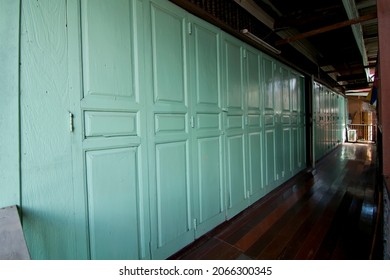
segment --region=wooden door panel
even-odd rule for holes
[[[138,136],[138,118],[136,113],[118,112],[110,112],[90,111],[86,111],[85,114],[85,137],[98,137],[105,136],[103,137],[120,136]]]
[[[138,173],[139,163],[137,148],[124,148],[99,151],[90,151],[86,153],[87,186],[89,206],[88,208],[91,255],[92,259],[139,259],[138,217],[137,202],[138,177],[135,175]]]
[[[183,16],[162,8],[152,3],[151,10],[152,43],[153,59],[153,73],[154,79],[153,83],[154,103],[175,103],[186,104],[185,91],[185,65],[184,26],[184,20]]]
[[[82,2],[82,9],[83,35],[82,40],[84,49],[83,53],[84,87],[85,85],[84,97],[91,95],[122,96],[135,100],[133,74],[133,50],[131,26],[132,26],[131,5],[131,1],[127,0],[110,1],[100,0],[86,0]]]
[[[274,183],[276,180],[276,171],[275,150],[275,131],[274,129],[268,130],[266,128],[265,133],[265,166],[266,182],[267,190],[269,191],[274,187]]]
[[[292,173],[291,158],[291,152],[295,147],[294,148],[293,143],[291,140],[291,130],[295,128],[290,129],[292,128],[289,127],[285,127],[284,129],[283,127],[283,168],[282,177],[288,178],[291,177]]]
[[[273,92],[274,84],[274,65],[273,61],[269,58],[265,56],[263,56],[262,61],[263,68],[264,86],[264,108],[266,112],[269,111],[273,114],[274,110],[274,96]]]
[[[234,136],[227,137],[227,156],[228,168],[227,172],[228,176],[228,188],[229,196],[228,205],[229,209],[233,208],[237,205],[241,205],[246,198],[245,177],[245,165],[243,165],[245,152],[244,147],[244,140],[242,135],[238,135]]]
[[[188,179],[188,146],[187,142],[177,142],[175,143],[164,143],[156,145],[156,184],[157,190],[156,194],[157,210],[157,224],[158,248],[162,247],[189,231],[189,206]]]
[[[225,40],[224,44],[225,54],[225,70],[226,78],[225,76],[226,96],[226,104],[229,109],[243,110],[243,103],[242,64],[242,48],[239,42],[231,40]]]
[[[190,43],[192,59],[191,70],[195,73],[194,89],[196,93],[196,100],[195,102],[197,106],[210,106],[216,109],[221,106],[220,85],[220,31],[214,27],[201,21],[192,18],[192,31]]]
[[[221,214],[224,208],[221,197],[222,193],[221,188],[221,164],[220,160],[221,152],[221,141],[220,137],[208,137],[198,139],[198,167],[199,197],[199,223],[201,224],[215,217],[216,215]]]
[[[262,155],[261,151],[262,143],[262,136],[260,132],[252,132],[254,133],[249,133],[248,138],[249,144],[248,142],[249,152],[249,171],[250,175],[249,178],[249,187],[251,191],[251,194],[256,194],[262,192],[263,188],[262,175]]]
[[[291,132],[292,136],[291,139],[291,145],[292,149],[291,150],[291,154],[293,165],[293,170],[297,170],[299,166],[299,156],[300,144],[299,139],[298,128],[294,127]]]

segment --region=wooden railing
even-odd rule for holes
[[[356,142],[374,143],[376,143],[377,135],[377,129],[376,125],[360,124],[349,124],[348,126],[348,130],[351,131],[355,131],[356,135]],[[349,142],[355,142],[350,140],[352,139],[348,139]]]
[[[11,207],[0,208],[0,260],[25,260],[30,259],[30,257],[24,237],[19,215],[18,210],[16,206],[9,206]]]

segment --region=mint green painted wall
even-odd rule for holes
[[[1,68],[0,83],[1,87],[0,92],[0,130],[2,134],[0,138],[0,207],[15,205],[20,205],[19,152],[19,26],[20,2],[16,0],[0,0],[0,70]]]
[[[83,186],[73,169],[73,165],[80,166],[78,161],[73,160],[73,149],[77,149],[77,145],[73,145],[75,136],[81,134],[79,122],[80,116],[75,113],[75,130],[71,133],[69,113],[75,102],[79,105],[79,98],[72,88],[72,79],[70,66],[68,58],[69,54],[67,23],[67,1],[39,0],[41,1],[22,1],[21,28],[21,64],[20,68],[21,134],[21,167],[23,223],[26,241],[31,254],[32,259],[74,259],[87,257],[87,248],[85,232],[86,225],[85,220],[81,223],[85,205],[78,208],[77,200],[84,195]]]

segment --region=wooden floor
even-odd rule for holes
[[[289,260],[316,259],[328,260],[333,259],[370,259],[376,213],[375,183],[376,175],[376,149],[375,145],[344,144],[319,162],[314,170],[303,172],[262,199],[231,220],[226,222],[174,255],[169,259],[217,259],[221,260],[236,259],[248,260],[253,259],[285,259]]]

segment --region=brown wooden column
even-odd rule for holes
[[[387,208],[390,197],[390,118],[390,39],[390,1],[386,0],[377,0],[378,23],[379,39],[379,93],[378,97],[379,101],[379,125],[381,126],[382,134],[382,173],[383,171],[385,189],[387,189],[387,194],[384,190],[384,199],[388,202],[383,204]],[[385,209],[384,210],[383,224],[384,246],[384,259],[390,259],[390,222],[389,209]]]
[[[390,109],[389,111],[390,103],[390,31],[390,1],[386,0],[377,0],[378,19],[379,39],[379,47],[380,57],[379,55],[380,67],[379,94],[380,106],[379,110],[380,116],[380,124],[382,127],[383,139],[382,137],[383,145],[383,174],[386,176],[390,176]]]

